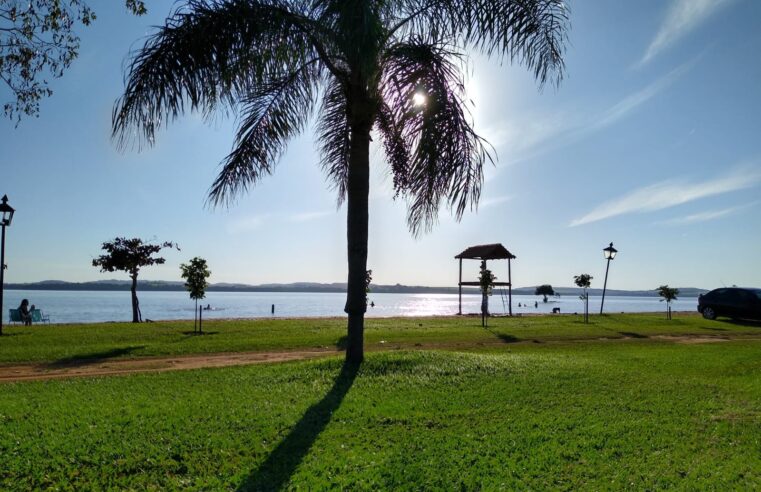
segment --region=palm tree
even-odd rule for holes
[[[322,166],[338,193],[338,204],[347,201],[348,284],[345,311],[348,315],[347,361],[362,361],[368,231],[369,148],[373,129],[380,138],[392,173],[396,196],[408,201],[408,226],[414,234],[431,229],[443,201],[459,219],[467,208],[476,208],[480,193],[483,163],[493,159],[482,138],[475,133],[468,112],[461,69],[466,61],[466,48],[524,64],[542,85],[547,81],[560,82],[564,66],[562,55],[568,27],[568,11],[562,0],[190,0],[175,9],[165,23],[133,55],[127,70],[125,94],[114,104],[113,135],[121,149],[132,144],[153,143],[156,130],[190,109],[208,115],[219,112],[236,114],[240,121],[231,153],[221,162],[221,171],[209,190],[210,205],[226,205],[273,171],[290,139],[304,130],[313,114],[317,115],[316,134]]]

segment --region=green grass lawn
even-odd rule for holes
[[[317,489],[378,490],[612,489],[753,490],[761,485],[761,341],[749,339],[690,345],[649,338],[627,340],[485,345],[486,353],[446,351],[401,351],[370,354],[358,370],[342,367],[340,357],[311,361],[100,378],[0,384],[0,490],[194,489],[199,490]],[[544,326],[553,337],[551,325],[527,320],[525,335],[536,336]],[[604,327],[594,326],[589,329],[591,339]]]
[[[206,336],[192,335],[192,321],[162,322],[138,324],[124,323],[109,323],[78,325],[62,325],[8,326],[0,340],[0,365],[24,362],[64,362],[76,359],[99,359],[223,352],[291,350],[341,347],[346,333],[345,319],[275,319],[204,322]],[[761,336],[761,327],[705,320],[695,315],[676,315],[673,321],[666,321],[663,314],[627,314],[620,315],[592,316],[590,324],[585,325],[579,316],[550,316],[491,318],[489,331],[480,328],[480,319],[472,317],[408,318],[372,319],[366,320],[366,347],[370,350],[384,348],[470,348],[475,346],[501,345],[507,342],[581,340],[602,338],[645,337],[667,334],[688,334],[722,336]]]

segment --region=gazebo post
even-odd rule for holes
[[[508,298],[509,316],[512,316],[512,295],[511,291],[512,287],[511,274],[511,260],[508,256]]]
[[[488,296],[485,290],[484,292],[482,285],[479,289],[481,292],[482,299],[481,304],[481,308],[482,326],[487,326],[487,322],[485,318],[487,317],[489,312],[488,309]],[[481,272],[487,270],[487,260],[482,259],[480,268]]]
[[[459,261],[459,280],[458,284],[459,290],[459,300],[458,315],[462,315],[462,258],[460,258]]]

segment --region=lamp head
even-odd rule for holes
[[[7,203],[8,200],[7,195],[4,195],[0,202],[0,225],[6,226],[10,226],[15,210],[10,206]]]
[[[614,259],[617,253],[617,250],[613,247],[613,243],[611,242],[609,246],[609,247],[603,249],[605,260],[610,260]]]

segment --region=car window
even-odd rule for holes
[[[728,289],[716,289],[710,293],[710,296],[712,300],[719,301],[727,300],[728,296]]]
[[[761,289],[754,289],[750,291],[760,300],[761,300]]]
[[[751,302],[753,299],[753,295],[748,292],[744,290],[736,290],[735,293],[734,297],[738,300],[744,303]]]

